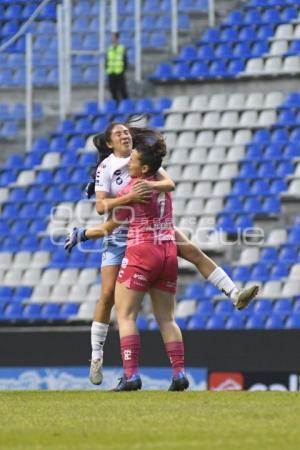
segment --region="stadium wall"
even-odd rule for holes
[[[300,330],[249,330],[245,331],[227,330],[184,331],[184,336],[186,351],[186,365],[190,367],[204,367],[211,371],[239,371],[300,373],[300,363],[299,352]],[[25,327],[17,329],[0,328],[0,367],[65,366],[86,366],[90,355],[90,335],[88,327],[79,327],[75,330],[67,327],[50,327],[37,329]],[[167,367],[169,363],[165,354],[160,334],[153,331],[143,331],[141,335],[142,343],[141,366],[150,366]],[[121,366],[119,351],[119,337],[117,331],[111,331],[106,344],[105,365],[110,366]]]

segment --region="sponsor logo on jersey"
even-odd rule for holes
[[[141,281],[147,281],[147,279],[144,275],[136,273],[133,275],[134,280],[135,279],[137,279]]]
[[[128,258],[126,258],[124,257],[121,264],[121,266],[124,270],[127,266],[128,264]]]

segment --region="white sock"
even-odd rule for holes
[[[109,326],[109,324],[93,321],[91,328],[91,336],[92,356],[92,360],[97,359],[103,358],[103,347],[105,343],[106,338]]]
[[[238,290],[234,283],[221,267],[217,267],[208,277],[207,280],[211,282],[214,285],[229,298],[234,301],[235,299],[235,295],[238,291]]]

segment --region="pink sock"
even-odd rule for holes
[[[173,376],[176,376],[179,372],[184,371],[184,345],[182,341],[176,341],[172,342],[165,343],[165,347],[172,366],[173,372]]]
[[[126,378],[130,378],[134,374],[139,372],[138,363],[140,348],[140,335],[129,335],[131,336],[126,336],[120,339],[121,349],[121,353],[123,364],[124,371]]]

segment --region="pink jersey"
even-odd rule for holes
[[[153,190],[150,201],[144,204],[140,203],[133,204],[126,207],[122,207],[114,209],[114,217],[119,221],[128,220],[130,224],[128,234],[127,247],[143,243],[150,242],[157,245],[163,241],[175,241],[175,235],[173,223],[172,208],[172,201],[171,194]],[[132,187],[138,178],[133,178],[125,188],[121,190],[118,196],[124,195],[131,191]],[[150,177],[146,179],[149,181],[155,180],[155,177]]]

